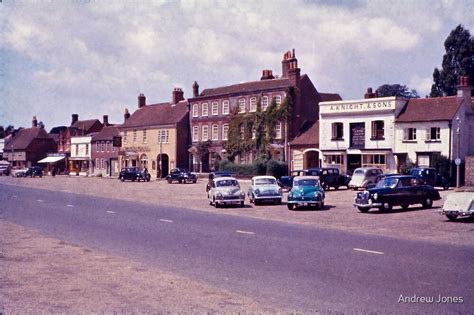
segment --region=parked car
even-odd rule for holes
[[[209,173],[208,178],[208,182],[206,186],[206,191],[207,193],[210,189],[214,178],[223,177],[231,177],[235,176],[230,172],[224,171],[215,171],[217,172],[213,172]]]
[[[13,167],[11,171],[10,170],[10,175],[14,177],[25,177],[28,170],[28,168],[25,168]]]
[[[450,183],[450,182],[449,178],[442,175],[437,172],[435,168],[414,168],[410,169],[410,175],[416,176],[422,179],[425,183],[434,187],[441,187],[445,190],[449,189]]]
[[[251,179],[251,183],[248,192],[248,196],[251,203],[253,202],[256,205],[261,202],[267,201],[271,201],[281,205],[283,195],[282,190],[278,185],[275,177],[271,176],[255,176]]]
[[[295,176],[300,176],[304,175],[304,170],[295,170],[291,172],[289,176],[281,176],[277,181],[278,185],[283,189],[289,190],[292,188],[293,184],[293,180]]]
[[[119,180],[123,181],[127,180],[136,181],[146,181],[150,182],[151,176],[146,170],[141,170],[140,168],[136,167],[125,167],[124,169],[123,167],[119,175]]]
[[[401,174],[389,173],[383,173],[381,174],[376,176],[376,177],[373,183],[367,185],[367,189],[372,188],[373,188],[382,180],[388,177],[393,176],[399,175]]]
[[[37,166],[31,166],[33,167],[29,167],[25,173],[25,177],[29,176],[31,177],[35,177],[37,176],[41,178],[43,176],[43,172],[41,167]]]
[[[332,167],[324,167],[322,168],[314,168],[303,170],[303,175],[308,175],[319,176],[321,184],[325,191],[329,190],[332,187],[337,190],[340,186],[347,186],[350,180],[351,180],[350,176],[340,174],[339,169]]]
[[[374,183],[377,176],[383,173],[383,172],[380,168],[370,167],[367,167],[363,168],[359,168],[355,169],[351,179],[348,185],[348,188],[352,188],[352,189],[356,190],[360,188],[365,188],[372,183]]]
[[[441,210],[437,210],[440,214],[445,215],[451,221],[455,221],[459,217],[474,217],[474,192],[456,192],[448,195]]]
[[[317,176],[297,176],[293,178],[293,186],[288,195],[287,206],[289,210],[293,210],[300,206],[310,206],[315,207],[319,209],[324,207],[325,194],[323,189]]]
[[[0,176],[3,175],[10,175],[11,167],[10,163],[2,161],[0,161]]]
[[[170,184],[174,181],[175,181],[181,184],[182,183],[190,182],[195,183],[197,182],[197,177],[196,175],[191,173],[187,170],[183,168],[175,168],[170,171],[170,172],[166,177],[167,182]]]
[[[431,208],[434,201],[441,199],[439,192],[429,185],[424,184],[418,177],[409,175],[398,175],[387,177],[380,181],[375,188],[371,188],[362,192],[357,192],[355,198],[354,206],[358,208],[362,212],[367,212],[372,208],[378,208],[381,212],[391,211],[393,206],[400,206],[405,209],[414,204],[422,204],[423,208]]]
[[[241,205],[243,208],[245,199],[245,194],[240,188],[238,181],[233,177],[217,177],[212,180],[211,186],[208,192],[208,196],[209,204],[211,205],[213,204],[216,208],[222,205],[233,204]]]

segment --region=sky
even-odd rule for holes
[[[34,115],[50,130],[53,126],[70,125],[72,114],[79,114],[79,119],[101,118],[108,114],[110,123],[122,123],[125,107],[132,113],[137,109],[137,95],[144,93],[148,103],[170,102],[173,88],[182,88],[186,98],[192,96],[192,83],[198,81],[200,90],[251,81],[259,80],[263,69],[269,69],[280,76],[283,53],[294,48],[301,72],[308,75],[319,92],[339,93],[344,100],[361,99],[368,86],[374,89],[383,84],[402,84],[417,90],[422,97],[430,93],[433,69],[441,66],[445,38],[460,23],[474,35],[474,0],[322,1],[300,0],[224,1],[118,1],[102,0],[24,1],[0,0],[0,126],[30,127]]]

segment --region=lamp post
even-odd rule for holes
[[[460,156],[460,133],[461,120],[459,116],[457,116],[456,119],[457,123],[457,127],[456,131],[457,135],[457,158],[455,162],[456,166],[456,188],[459,188],[460,186],[460,161],[461,163]]]

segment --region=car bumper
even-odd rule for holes
[[[438,210],[436,211],[443,215],[448,215],[465,216],[474,216],[474,210],[447,210],[441,209],[443,210]]]
[[[321,206],[324,201],[324,200],[317,201],[315,200],[300,201],[296,200],[289,200],[288,199],[287,204],[291,204],[303,206]]]
[[[216,201],[215,202],[220,205],[225,205],[240,204],[245,201],[245,198],[240,198],[238,199],[216,199]]]
[[[254,199],[257,200],[279,200],[277,199],[281,200],[282,198],[282,196],[280,195],[274,195],[270,196],[255,196]]]

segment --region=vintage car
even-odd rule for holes
[[[212,180],[211,186],[208,192],[208,196],[209,204],[215,206],[216,208],[222,205],[235,204],[239,205],[243,207],[245,199],[245,194],[240,188],[238,181],[233,177],[217,177]]]
[[[321,187],[319,177],[315,176],[297,176],[293,178],[293,186],[288,195],[287,206],[289,210],[293,210],[300,206],[308,206],[315,207],[319,209],[324,207],[325,194],[323,188]]]
[[[383,173],[379,175],[377,175],[377,176],[374,181],[374,182],[367,185],[367,189],[372,188],[374,188],[379,182],[387,177],[395,176],[401,174],[389,173]]]
[[[11,164],[9,162],[5,161],[0,161],[0,176],[3,175],[10,175],[11,168]]]
[[[41,178],[43,175],[43,171],[41,167],[37,166],[33,166],[28,168],[24,176],[26,177],[30,176],[31,177],[37,177],[37,176]]]
[[[459,217],[465,217],[474,216],[474,192],[456,192],[448,195],[441,210],[437,211],[446,216],[450,221],[455,221]]]
[[[445,190],[449,189],[450,183],[450,182],[449,178],[438,173],[435,168],[430,168],[424,167],[426,168],[411,168],[409,174],[415,176],[416,176],[422,179],[424,183],[430,185],[434,187],[441,187]]]
[[[353,188],[351,189],[357,190],[360,188],[367,188],[367,186],[375,182],[376,177],[384,172],[380,168],[370,167],[366,167],[364,168],[358,168],[354,170],[352,177],[348,185],[348,188]]]
[[[226,171],[217,171],[209,173],[208,178],[208,182],[206,185],[206,191],[207,193],[210,189],[214,178],[223,177],[231,177],[235,176],[230,172]]]
[[[340,186],[348,186],[349,181],[351,180],[350,176],[344,175],[340,173],[338,168],[330,167],[324,167],[322,168],[311,168],[303,171],[303,175],[307,175],[318,176],[320,179],[321,185],[324,189],[326,191],[332,187],[337,190]]]
[[[10,175],[14,177],[25,177],[28,170],[28,168],[14,167],[13,167],[10,172]]]
[[[170,172],[166,177],[167,182],[170,184],[175,181],[179,183],[184,183],[188,182],[195,183],[197,182],[197,177],[196,175],[191,173],[187,170],[183,168],[175,168],[170,171]]]
[[[441,199],[439,192],[429,185],[425,185],[418,177],[408,175],[389,176],[382,180],[373,188],[361,192],[357,192],[355,198],[354,206],[358,208],[362,212],[367,212],[372,208],[378,208],[381,212],[391,211],[393,206],[400,206],[405,209],[414,204],[422,204],[423,208],[431,208],[434,201]]]
[[[121,171],[119,175],[119,180],[123,181],[127,180],[136,181],[147,181],[149,182],[151,178],[150,174],[145,170],[141,170],[140,168],[136,167],[126,167],[121,170]]]
[[[275,177],[271,176],[254,176],[251,180],[251,184],[248,191],[248,196],[251,203],[253,202],[256,205],[261,202],[267,201],[271,201],[281,205],[283,195],[282,190],[278,185]]]

